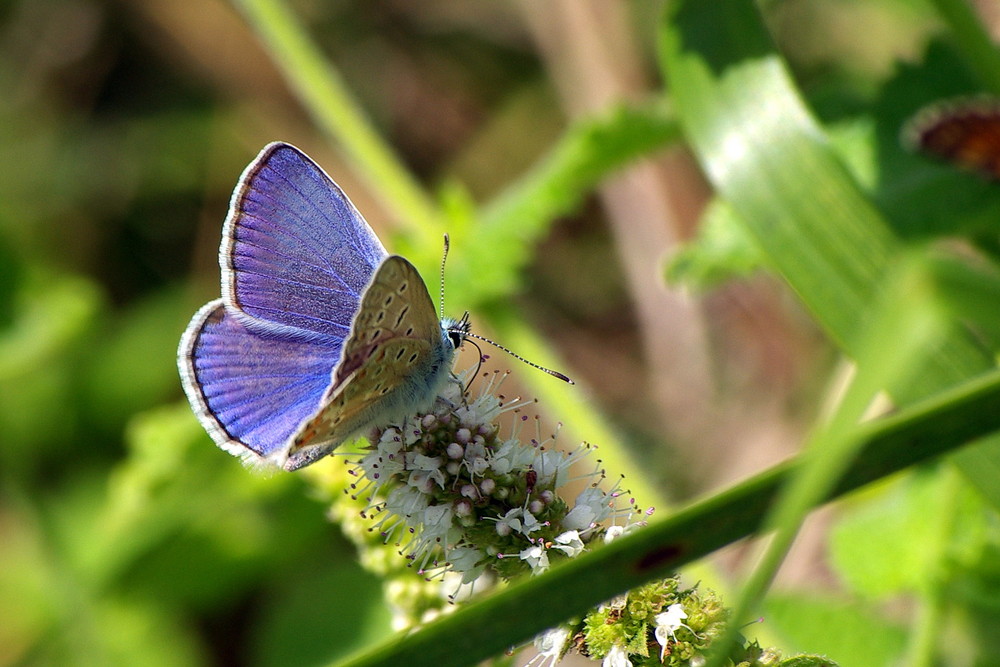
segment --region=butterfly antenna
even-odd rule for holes
[[[450,240],[448,234],[444,233],[444,245],[442,258],[440,267],[439,298],[440,318],[444,320],[444,303],[445,281],[445,265],[450,246]]]
[[[530,361],[490,339],[470,332],[465,332],[466,338],[473,338],[490,344],[506,353],[516,359],[534,368],[566,382],[569,384],[575,384],[575,382],[567,376],[563,374]]]
[[[530,361],[490,339],[469,332],[469,313],[465,312],[461,321],[450,331],[458,332],[463,340],[476,339],[488,343],[505,352],[516,359],[538,370],[571,384],[576,383],[567,376],[557,371],[552,370]],[[449,234],[444,233],[444,245],[440,271],[440,318],[444,320],[444,298],[445,266],[450,246]],[[481,366],[483,357],[482,349],[476,344],[470,340],[479,352],[479,363],[473,377],[474,381]]]

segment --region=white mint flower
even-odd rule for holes
[[[474,511],[473,507],[470,501],[466,499],[455,502],[454,509],[455,516],[462,518],[471,517]]]
[[[553,667],[559,660],[567,648],[571,636],[570,629],[563,627],[549,630],[535,637],[533,644],[538,654],[525,664],[525,667]]]
[[[605,532],[604,537],[605,545],[622,536],[630,534],[642,526],[646,525],[646,521],[640,521],[638,522],[630,522],[624,526],[614,525],[608,527]],[[647,510],[646,515],[650,514],[652,511]]]
[[[604,658],[602,663],[602,667],[634,667],[628,658],[628,654],[622,646],[615,644]]]
[[[386,544],[393,540],[397,551],[422,573],[438,577],[453,571],[469,582],[485,572],[509,579],[530,571],[537,574],[549,568],[551,558],[575,557],[582,551],[598,525],[633,509],[617,506],[617,487],[605,492],[599,488],[605,477],[598,461],[593,470],[573,478],[589,482],[574,504],[566,502],[561,485],[570,479],[570,465],[593,452],[591,445],[582,444],[567,454],[554,446],[558,430],[543,436],[539,421],[520,412],[534,401],[510,400],[494,394],[505,376],[494,374],[477,399],[461,395],[462,382],[449,383],[430,411],[407,419],[402,426],[385,428],[370,451],[356,461],[350,473],[361,478],[351,497],[367,501],[362,517],[372,517]],[[494,419],[502,413],[514,416],[514,424],[505,438],[500,436],[501,427]],[[484,521],[494,522],[493,530],[484,530]]]
[[[411,468],[417,470],[424,470],[431,471],[438,470],[441,466],[443,462],[440,457],[431,457],[419,454],[413,457]]]
[[[522,526],[521,517],[523,513],[523,509],[518,507],[509,510],[502,518],[498,518],[495,529],[498,535],[503,536],[507,536],[516,531],[520,531]]]
[[[680,603],[676,603],[669,606],[666,611],[657,615],[654,620],[656,624],[655,633],[655,637],[661,645],[661,661],[663,660],[667,644],[667,637],[676,642],[675,632],[682,627],[692,630],[682,621],[688,617]]]
[[[622,526],[614,525],[607,528],[603,539],[606,545],[621,536],[625,533],[625,528]]]
[[[466,546],[452,549],[447,552],[447,560],[455,571],[462,573],[473,571],[477,567],[477,563],[485,559],[485,554],[478,549]]]
[[[565,483],[569,467],[575,462],[573,458],[557,450],[539,451],[531,467],[538,472],[538,480],[540,484],[547,485],[551,484],[558,487]]]
[[[412,487],[407,486],[394,489],[387,498],[385,508],[389,513],[404,517],[409,517],[422,512],[429,505],[429,497]]]
[[[468,462],[471,473],[475,476],[481,476],[489,469],[489,463],[487,459],[483,457],[477,457]]]
[[[512,438],[502,443],[493,453],[489,462],[490,467],[497,475],[504,475],[516,470],[520,470],[528,467],[533,463],[535,456],[535,451],[533,447],[527,446],[516,438]]]
[[[376,448],[362,459],[361,466],[366,478],[380,484],[406,469],[401,438],[393,428],[384,434]]]
[[[426,508],[423,514],[422,522],[424,537],[430,540],[445,540],[448,531],[451,527],[451,523],[453,515],[452,509],[447,505],[434,505]]]
[[[494,394],[485,390],[478,398],[467,405],[459,406],[454,412],[461,424],[471,427],[482,423],[490,423],[500,415],[503,410],[500,402]]]
[[[580,537],[579,531],[575,530],[571,530],[563,533],[556,537],[554,541],[553,548],[563,551],[568,557],[572,558],[576,556],[584,550],[585,546]]]
[[[452,602],[464,602],[471,598],[474,591],[474,586],[469,585],[470,581],[474,581],[475,577],[469,581],[466,581],[461,573],[450,571],[444,573],[441,579],[441,590],[442,596]]]
[[[540,529],[542,525],[530,511],[524,510],[523,513],[523,524],[519,531],[528,536],[531,533]]]
[[[409,485],[417,489],[424,494],[429,494],[433,492],[436,483],[442,488],[444,487],[444,478],[443,473],[439,470],[415,470],[410,473],[408,480]]]
[[[549,561],[547,552],[542,543],[536,543],[520,552],[519,557],[527,563],[532,570],[532,574],[539,574],[545,571],[549,566]]]
[[[611,504],[606,493],[597,487],[589,487],[577,496],[574,506],[563,520],[562,526],[567,529],[583,531],[592,527],[607,518],[611,512]]]
[[[487,450],[484,444],[484,443],[479,440],[469,442],[467,441],[464,445],[464,455],[467,461],[471,462],[476,459],[485,459],[487,456]]]

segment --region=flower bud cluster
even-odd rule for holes
[[[536,637],[534,644],[537,653],[525,667],[553,667],[572,648],[607,667],[638,667],[644,665],[665,665],[671,667],[691,667],[704,664],[710,645],[724,633],[729,612],[712,591],[700,592],[697,587],[681,590],[678,576],[641,586],[606,602],[587,614],[581,623],[552,629]],[[763,650],[755,643],[733,646],[728,664],[740,667],[776,667],[781,661],[781,654],[771,649]],[[808,665],[833,664],[816,662],[803,662]]]
[[[576,556],[609,518],[630,515],[631,507],[619,507],[621,494],[616,487],[606,491],[599,487],[605,476],[598,464],[583,476],[587,485],[571,504],[562,497],[573,466],[594,451],[585,444],[568,453],[552,448],[556,435],[542,438],[536,423],[535,438],[521,439],[529,418],[521,412],[530,402],[508,401],[495,393],[504,377],[494,374],[475,400],[463,397],[460,384],[453,383],[430,411],[376,433],[374,444],[350,472],[361,480],[351,486],[350,495],[367,503],[362,513],[375,521],[372,527],[384,542],[393,544],[423,574],[458,572],[464,584],[489,571],[506,580],[526,572],[542,573],[554,560]],[[497,420],[503,413],[513,413],[515,425],[505,437]]]
[[[591,656],[603,659],[605,664],[624,664],[619,655],[634,661],[653,657],[650,662],[674,666],[689,665],[693,659],[702,654],[712,641],[723,632],[728,613],[711,591],[701,594],[695,589],[679,590],[679,579],[675,577],[639,587],[587,614],[583,624],[584,645]]]

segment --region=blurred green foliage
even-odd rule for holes
[[[217,2],[130,3],[107,0],[13,0],[0,9],[0,291],[0,665],[318,665],[391,636],[378,581],[365,574],[297,476],[253,476],[212,445],[181,398],[174,358],[178,338],[194,309],[218,293],[215,253],[226,203],[239,172],[265,142],[283,138],[301,144],[332,172],[336,154],[288,87],[272,57],[235,9]],[[339,177],[366,183],[373,201],[358,203],[393,247],[433,270],[445,228],[454,242],[449,300],[480,309],[486,322],[503,331],[516,312],[545,312],[549,336],[560,341],[559,322],[596,332],[591,340],[566,337],[595,367],[574,369],[602,379],[609,347],[636,348],[623,282],[592,200],[593,190],[617,169],[653,156],[683,135],[659,89],[637,104],[621,101],[597,115],[568,124],[558,106],[557,79],[532,43],[522,10],[505,3],[428,3],[421,12],[394,2],[295,3],[290,8],[338,70],[379,137],[392,146],[433,218],[426,229],[387,193],[400,183],[379,182],[363,154],[336,165]],[[903,150],[899,128],[920,106],[945,97],[996,90],[988,73],[1000,60],[974,51],[958,0],[792,0],[758,3],[830,150],[893,240],[909,250],[929,250],[934,300],[962,324],[988,360],[1000,351],[999,186]],[[769,627],[793,649],[888,663],[913,650],[914,626],[947,634],[946,664],[990,664],[999,599],[996,500],[937,469],[880,486],[854,498],[831,536],[831,576],[845,585],[824,597],[783,592],[765,602]],[[720,196],[707,207],[699,233],[668,265],[669,279],[699,290],[778,267],[795,253],[762,242],[743,208]],[[558,404],[557,415],[602,444],[614,437],[584,399]],[[654,24],[659,2],[628,15],[648,71],[657,70]],[[553,354],[524,324],[509,333],[519,351],[544,364]],[[724,63],[727,47],[709,22],[701,36],[710,63]],[[790,279],[821,322],[847,323]],[[982,459],[978,488],[996,487],[996,463]],[[668,469],[659,451],[645,471],[652,478]],[[517,299],[525,285],[535,286],[531,306]],[[930,523],[925,509],[939,502]]]

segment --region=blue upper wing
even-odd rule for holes
[[[364,291],[387,254],[376,236],[344,193],[316,164],[296,148],[280,142],[267,145],[244,172],[233,195],[220,249],[222,273],[222,299],[209,303],[195,315],[182,338],[177,358],[184,390],[203,425],[221,447],[248,460],[271,459],[280,465],[290,439],[302,422],[314,414],[329,386]]]
[[[251,330],[262,329],[269,333],[282,332],[292,337],[318,337],[341,341],[347,336],[361,296],[375,269],[387,255],[381,243],[348,198],[320,167],[295,147],[281,142],[267,145],[245,171],[235,191],[224,228],[220,259],[223,276],[223,297],[228,308]]]

